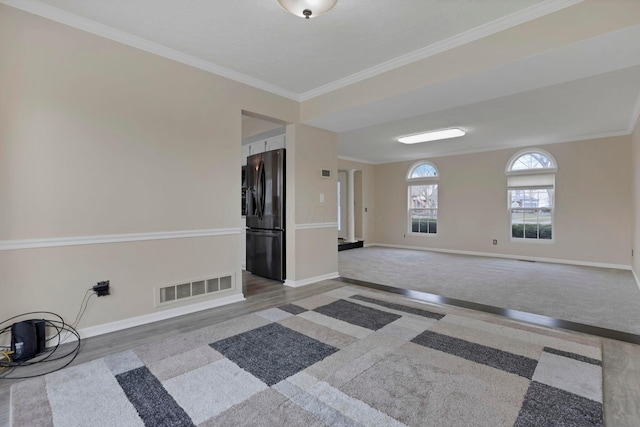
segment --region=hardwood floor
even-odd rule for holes
[[[71,366],[87,362],[115,353],[131,349],[145,343],[158,340],[182,333],[188,332],[254,312],[281,305],[297,300],[344,286],[341,282],[328,281],[297,288],[285,287],[282,282],[265,279],[243,271],[243,292],[247,300],[236,303],[170,319],[90,338],[83,340],[80,352]],[[20,380],[0,379],[0,426],[9,426],[9,415],[10,385]],[[13,375],[25,376],[47,372],[48,366],[36,366],[20,368],[20,372]]]
[[[84,363],[111,354],[134,348],[141,344],[165,338],[174,335],[191,331],[240,316],[284,304],[341,287],[347,284],[338,281],[330,280],[298,288],[285,287],[281,282],[261,278],[244,272],[243,277],[243,291],[247,300],[240,302],[200,312],[87,339],[83,341],[81,350],[73,365]],[[603,338],[604,413],[606,426],[613,427],[640,426],[640,408],[637,404],[640,400],[640,346]],[[9,426],[9,392],[11,384],[17,381],[2,379],[0,383],[0,426]],[[35,366],[26,371],[22,371],[21,375],[44,372],[42,367]]]

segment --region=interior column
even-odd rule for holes
[[[348,201],[347,212],[348,216],[347,237],[347,242],[356,242],[355,235],[355,188],[354,184],[355,180],[355,169],[348,169]]]

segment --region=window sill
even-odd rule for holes
[[[513,243],[537,244],[541,244],[545,245],[550,244],[554,244],[556,240],[552,239],[533,239],[519,238],[515,238],[511,237],[509,241]]]

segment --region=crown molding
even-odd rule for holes
[[[145,39],[57,8],[36,0],[0,0],[0,3],[92,34],[129,46],[214,74],[299,102],[301,98],[299,94],[261,80],[196,57],[178,51]]]
[[[300,94],[300,101],[306,101],[367,79],[421,60],[508,29],[546,15],[582,2],[584,0],[548,0],[541,3],[479,26],[449,38],[369,68]]]

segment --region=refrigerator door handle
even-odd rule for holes
[[[264,214],[266,193],[266,182],[264,161],[261,159],[259,166],[257,180],[257,214],[259,219],[262,219]]]

